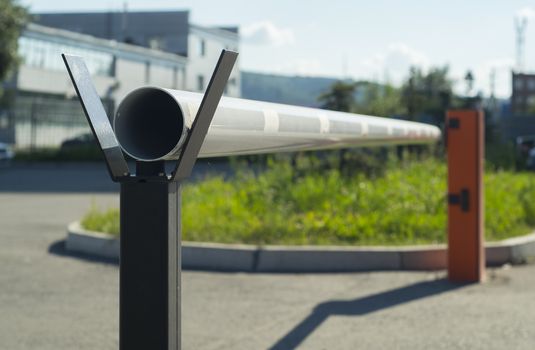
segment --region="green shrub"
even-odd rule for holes
[[[115,236],[119,235],[119,209],[109,209],[105,211],[100,211],[93,205],[89,212],[85,215],[81,221],[82,227],[91,231],[104,232]]]
[[[183,197],[183,239],[191,241],[205,241],[229,243],[270,244],[315,244],[358,245],[387,244],[400,245],[444,242],[446,237],[446,166],[441,162],[430,159],[425,161],[393,164],[381,176],[368,176],[360,173],[352,176],[341,176],[339,169],[295,175],[297,170],[287,162],[270,162],[268,170],[255,175],[252,171],[241,170],[234,178],[226,180],[220,177],[211,178],[201,182],[185,186]],[[526,233],[535,226],[535,178],[531,173],[487,172],[485,183],[486,236],[488,240],[496,240]],[[93,230],[118,233],[118,210],[102,212],[92,209],[83,220],[84,227]]]

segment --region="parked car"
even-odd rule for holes
[[[2,164],[9,163],[14,156],[14,153],[9,145],[4,143],[0,143],[0,163]]]
[[[94,137],[91,133],[85,133],[66,140],[61,143],[60,150],[61,151],[78,150],[76,149],[98,147],[96,141]]]
[[[59,151],[57,154],[57,160],[66,161],[98,161],[102,160],[102,153],[95,138],[92,133],[85,133],[63,141],[60,146]]]
[[[528,153],[528,156],[526,161],[526,165],[529,170],[535,170],[535,147],[531,149],[530,149]]]

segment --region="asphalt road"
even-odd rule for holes
[[[463,286],[450,284],[443,279],[445,273],[399,272],[385,272],[338,274],[252,274],[199,272],[187,271],[183,273],[183,349],[369,349],[534,349],[535,343],[535,265],[489,270],[487,283]],[[70,349],[118,349],[118,267],[114,263],[64,253],[62,242],[67,223],[76,219],[93,204],[101,206],[115,206],[119,201],[114,189],[104,188],[98,193],[84,193],[84,185],[90,188],[106,181],[104,169],[95,170],[82,187],[76,182],[59,184],[38,185],[31,182],[56,178],[52,170],[25,169],[21,167],[0,171],[0,349],[12,350],[25,349],[55,350]],[[62,172],[77,171],[58,168],[55,175]]]

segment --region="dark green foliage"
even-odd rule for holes
[[[525,161],[516,150],[514,143],[497,140],[492,142],[487,142],[485,146],[485,157],[487,169],[498,170],[521,170],[525,169]]]
[[[0,0],[0,81],[5,79],[8,73],[15,68],[18,62],[17,50],[20,33],[28,19],[27,10],[19,4],[18,0]]]
[[[401,90],[389,84],[383,85],[366,82],[358,82],[356,85],[357,93],[362,91],[363,97],[357,100],[352,111],[355,113],[384,117],[401,116],[406,114],[406,109],[401,102]]]
[[[406,109],[408,118],[415,121],[421,116],[428,116],[432,118],[434,123],[438,125],[442,124],[445,117],[446,110],[456,106],[457,99],[454,96],[452,89],[452,79],[448,76],[449,70],[448,66],[431,68],[426,74],[419,68],[413,66],[410,70],[409,77],[402,87],[402,103]]]
[[[321,104],[320,108],[337,111],[350,112],[353,110],[355,103],[354,99],[354,95],[356,87],[355,83],[341,81],[337,81],[331,85],[330,89],[319,96],[318,100]]]

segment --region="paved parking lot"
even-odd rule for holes
[[[490,270],[488,281],[480,285],[459,286],[446,283],[443,272],[385,272],[338,274],[254,274],[185,271],[183,275],[183,349],[507,349],[534,349],[535,340],[535,265]],[[114,263],[82,256],[72,256],[65,253],[62,242],[67,223],[80,217],[93,203],[100,206],[114,206],[118,204],[117,188],[110,187],[103,168],[79,170],[67,168],[33,170],[18,168],[0,170],[0,349],[16,350],[21,349],[118,349],[118,267]],[[80,181],[53,183],[54,179],[78,172]],[[33,184],[45,180],[50,183]]]

